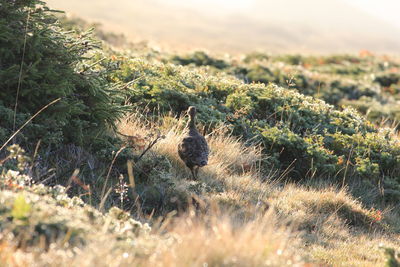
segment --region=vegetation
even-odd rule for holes
[[[19,143],[31,146],[41,138],[43,144],[55,146],[71,143],[83,146],[88,146],[88,137],[98,136],[120,116],[121,108],[118,104],[122,102],[118,92],[112,89],[113,85],[106,82],[104,76],[104,70],[96,69],[94,62],[101,60],[104,56],[100,50],[95,51],[98,45],[92,38],[89,32],[77,36],[71,33],[65,33],[58,25],[54,16],[50,15],[47,7],[43,6],[43,2],[30,0],[1,2],[0,9],[1,16],[0,25],[1,30],[0,45],[0,88],[0,108],[1,112],[0,127],[0,139],[2,143],[32,115],[55,99],[60,98],[60,101],[43,112],[16,138]]]
[[[273,84],[246,84],[232,77],[222,74],[218,76],[210,76],[203,72],[198,72],[167,64],[155,64],[136,59],[125,59],[120,61],[120,70],[115,71],[110,78],[113,82],[127,83],[131,102],[138,106],[146,107],[151,110],[157,108],[162,112],[168,111],[179,116],[190,104],[198,107],[200,120],[209,132],[222,122],[231,128],[233,134],[239,136],[251,143],[261,143],[266,157],[263,161],[265,170],[277,168],[290,178],[297,180],[319,177],[345,183],[349,181],[363,179],[369,185],[379,184],[389,189],[384,199],[397,201],[396,190],[390,190],[399,187],[400,147],[394,133],[389,129],[378,129],[353,109],[349,108],[340,111],[320,100],[303,95],[294,90],[288,90]]]
[[[261,53],[254,53],[247,55],[241,60],[226,61],[219,59],[220,63],[215,64],[218,60],[210,57],[207,61],[196,61],[199,57],[199,51],[181,58],[173,57],[175,63],[183,65],[193,64],[211,67],[235,76],[248,83],[257,82],[266,84],[273,83],[286,88],[298,90],[300,93],[318,98],[339,108],[343,105],[350,106],[356,109],[370,120],[377,123],[396,124],[399,120],[397,105],[400,77],[398,73],[400,65],[398,59],[385,56],[376,56],[368,51],[361,51],[359,56],[346,55],[324,56],[303,56],[299,55],[277,56],[272,56]]]
[[[389,128],[376,122],[387,115],[389,121],[396,121],[396,113],[372,115],[374,104],[379,105],[379,111],[392,110],[398,94],[397,60],[387,58],[383,59],[367,53],[359,56],[304,57],[299,55],[275,56],[253,53],[240,60],[215,58],[203,52],[197,52],[192,55],[171,55],[132,45],[118,53],[106,42],[101,43],[93,38],[93,34],[107,41],[110,35],[84,30],[88,25],[79,20],[63,19],[64,29],[41,1],[32,0],[0,3],[0,145],[0,266],[50,265],[111,266],[153,265],[166,266],[274,266],[319,264],[337,266],[397,266],[400,224],[400,146],[396,125]],[[201,169],[198,180],[194,181],[177,154],[177,145],[185,133],[186,118],[183,112],[192,104],[198,109],[199,128],[204,132],[211,150],[209,165]],[[343,103],[357,108],[342,107]],[[49,106],[50,101],[61,99]]]

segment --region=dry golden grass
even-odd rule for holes
[[[332,240],[328,246],[318,245],[313,246],[311,252],[313,258],[319,261],[325,262],[331,266],[344,266],[342,267],[352,266],[356,267],[361,266],[366,267],[385,266],[385,258],[382,247],[398,247],[398,242],[388,242],[389,237],[382,236],[371,234],[360,234],[355,237],[351,237],[341,240]]]
[[[261,159],[261,148],[257,146],[247,146],[234,137],[227,135],[227,130],[223,125],[219,129],[206,136],[211,152],[209,164],[200,170],[200,178],[205,180],[214,179],[221,179],[232,174],[250,174],[258,175],[257,165]],[[161,123],[142,121],[136,113],[122,120],[119,126],[119,131],[124,134],[132,136],[139,136],[143,138],[150,135],[156,131],[158,131],[166,137],[156,145],[153,150],[155,153],[166,156],[172,163],[176,172],[173,176],[179,179],[190,177],[190,173],[178,156],[177,149],[179,143],[185,134],[185,123],[184,118],[177,119],[169,117],[165,117]]]
[[[272,188],[269,182],[262,182],[260,178],[259,166],[262,159],[261,148],[258,146],[247,146],[242,142],[229,134],[226,127],[222,126],[205,137],[207,141],[211,151],[208,165],[200,169],[199,176],[200,181],[195,182],[209,186],[213,189],[211,193],[204,192],[200,197],[206,199],[210,202],[217,202],[226,208],[235,210],[240,213],[247,214],[251,214],[253,210],[260,208],[260,203],[265,204],[266,198],[269,194]],[[144,137],[150,135],[156,128],[165,138],[155,145],[152,152],[156,154],[165,156],[172,164],[170,179],[175,181],[181,190],[185,191],[192,184],[190,171],[184,164],[179,157],[177,150],[178,144],[182,139],[185,134],[185,118],[178,118],[164,117],[160,123],[146,121],[142,121],[136,113],[122,121],[119,125],[119,131],[127,135]]]
[[[388,226],[380,221],[376,221],[376,211],[364,208],[362,204],[351,197],[345,189],[337,190],[333,188],[327,188],[318,190],[292,185],[288,185],[283,190],[275,193],[270,200],[278,212],[281,219],[295,229],[302,230],[301,238],[311,258],[333,266],[383,266],[385,261],[383,250],[380,246],[387,247],[400,247],[399,234],[385,232]],[[382,217],[385,218],[385,212]]]
[[[277,215],[277,219],[273,221],[274,227],[301,231],[298,235],[301,241],[301,246],[296,248],[315,261],[336,266],[376,266],[383,265],[385,258],[383,252],[378,246],[382,243],[389,247],[395,247],[400,245],[397,240],[399,236],[395,234],[389,235],[384,234],[385,224],[376,220],[375,211],[367,209],[350,195],[346,189],[338,189],[328,186],[304,187],[297,185],[278,186],[272,177],[262,177],[258,169],[258,164],[262,158],[261,152],[257,146],[246,146],[239,140],[229,135],[223,127],[207,136],[211,151],[210,164],[202,169],[199,176],[202,182],[213,185],[217,181],[221,182],[223,188],[222,192],[208,194],[206,199],[211,203],[217,203],[230,217],[234,217],[236,221],[245,224],[268,211]],[[174,166],[174,179],[180,179],[185,180],[190,174],[177,155],[176,148],[184,133],[183,129],[185,124],[183,119],[168,118],[163,119],[163,123],[157,126],[167,137],[155,147],[155,152],[166,156]],[[150,129],[137,119],[123,122],[120,126],[121,131],[128,133],[144,133]],[[192,225],[192,230],[188,230],[188,236],[195,235],[203,233],[196,225]],[[210,238],[208,244],[219,244],[218,240]],[[237,229],[237,231],[244,231],[246,227]],[[363,248],[357,250],[357,245]],[[254,246],[252,250],[259,251]],[[186,250],[185,255],[191,253]]]
[[[155,258],[154,264],[157,265],[158,262],[168,262],[167,266],[204,266],[205,262],[209,266],[283,266],[296,264],[302,262],[302,257],[293,250],[295,240],[287,230],[275,228],[273,214],[269,214],[254,221],[247,223],[236,228],[230,218],[216,214],[202,218],[195,217],[193,212],[189,215],[178,219],[169,227],[168,232],[175,236],[179,240],[165,250],[161,250],[159,256]]]
[[[0,252],[0,258],[6,266],[166,266],[170,267],[175,266],[304,266],[301,254],[294,249],[297,241],[287,230],[274,227],[274,214],[268,214],[253,221],[242,225],[238,228],[231,223],[231,218],[217,214],[200,217],[196,216],[190,211],[187,215],[165,222],[154,229],[150,236],[140,236],[130,244],[121,245],[114,240],[112,236],[106,236],[99,234],[97,240],[82,248],[75,247],[71,248],[54,245],[48,252],[39,252],[38,250],[22,251],[11,246],[1,247]]]
[[[145,157],[156,158],[161,155],[167,158],[172,166],[167,177],[182,191],[189,192],[189,188],[195,183],[204,185],[212,189],[198,194],[200,209],[190,208],[181,214],[170,213],[163,217],[151,219],[152,231],[148,234],[142,234],[133,240],[120,242],[117,237],[109,233],[96,232],[85,245],[72,247],[60,242],[51,245],[47,252],[34,247],[25,250],[17,249],[12,239],[0,238],[0,266],[179,266],[384,266],[386,259],[380,245],[393,248],[400,247],[400,235],[390,230],[390,225],[385,225],[385,217],[390,217],[392,221],[398,220],[388,211],[383,213],[383,221],[376,221],[376,211],[367,209],[344,189],[339,190],[330,186],[308,187],[291,184],[283,185],[273,180],[272,174],[264,178],[259,169],[259,162],[263,159],[258,146],[247,146],[227,133],[223,127],[207,136],[211,151],[210,164],[202,169],[199,174],[200,181],[189,181],[190,173],[178,157],[176,146],[184,134],[185,120],[165,117],[159,122],[141,120],[137,113],[119,123],[119,133],[137,137],[136,141],[143,139],[152,134],[166,135],[164,139],[158,142]]]

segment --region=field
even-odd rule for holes
[[[218,57],[201,51],[190,53],[172,53],[155,50],[145,44],[130,43],[123,36],[102,31],[100,26],[88,31],[90,25],[83,20],[55,16],[35,0],[0,4],[0,12],[6,18],[0,21],[0,242],[0,266],[310,266],[400,266],[400,146],[399,137],[400,59],[360,50],[359,54],[315,56],[250,53],[239,56]],[[186,111],[189,106],[196,106],[198,113],[197,127],[205,136],[211,151],[208,165],[200,169],[198,181],[191,179],[191,174],[177,155],[177,147],[188,129]]]

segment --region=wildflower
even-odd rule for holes
[[[379,210],[372,209],[371,211],[371,215],[373,219],[374,224],[375,223],[381,221],[383,218],[382,212]]]
[[[382,219],[382,214],[380,210],[377,210],[375,214],[375,222],[381,221]]]
[[[127,184],[123,181],[124,177],[122,174],[119,177],[119,182],[114,190],[118,195],[119,193],[121,207],[123,206],[124,200],[127,196],[128,190],[128,184]]]

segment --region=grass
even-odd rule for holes
[[[103,195],[104,180],[99,179],[91,182],[80,176],[83,184],[91,183],[90,202],[98,207],[118,206],[132,214],[134,220],[126,213],[114,208],[104,215],[78,198],[69,199],[61,187],[27,187],[22,189],[29,211],[17,218],[14,208],[21,193],[21,189],[4,187],[0,194],[0,202],[7,208],[0,209],[2,235],[0,237],[0,258],[5,265],[26,266],[34,264],[38,266],[65,266],[69,265],[92,266],[205,266],[303,266],[319,264],[333,266],[384,266],[387,259],[381,246],[395,248],[400,246],[398,207],[387,207],[381,211],[367,207],[350,193],[356,188],[363,194],[366,190],[356,183],[344,188],[316,178],[305,183],[287,183],[282,173],[264,166],[265,156],[260,145],[251,141],[246,142],[232,135],[228,126],[221,124],[206,136],[211,152],[209,164],[200,170],[198,181],[192,181],[190,172],[179,158],[177,152],[177,145],[185,133],[186,118],[167,115],[154,118],[136,110],[118,123],[119,136],[125,140],[126,150],[131,150],[137,162],[133,166],[135,187],[130,189],[126,197],[119,198],[118,183],[129,182],[126,176],[120,182],[115,179],[117,173],[123,171],[120,167],[96,166],[113,171]],[[86,152],[72,148],[67,148],[71,160],[76,160]],[[87,194],[79,183],[70,183],[67,189]],[[151,231],[135,231],[132,226],[144,227],[139,221],[151,224]],[[143,153],[148,144],[161,137],[147,153]],[[376,192],[372,192],[371,199],[377,199]],[[207,127],[200,125],[201,132]],[[114,160],[120,157],[114,153]]]
[[[53,189],[41,186],[26,187],[22,192],[30,208],[28,219],[16,219],[13,210],[21,189],[0,191],[0,201],[3,207],[0,212],[1,218],[11,218],[11,221],[1,220],[0,257],[4,266],[49,266],[66,266],[70,265],[91,266],[95,264],[99,266],[205,266],[281,266],[311,266],[319,264],[333,266],[384,266],[386,258],[382,247],[400,247],[399,236],[394,227],[400,223],[394,209],[383,211],[380,218],[376,210],[365,208],[362,203],[351,196],[346,188],[341,189],[317,182],[308,186],[282,183],[274,172],[263,173],[259,167],[262,157],[259,146],[247,144],[230,135],[223,125],[206,137],[212,151],[209,165],[201,169],[199,181],[189,181],[190,174],[178,157],[176,147],[185,130],[185,118],[164,117],[158,122],[143,119],[139,113],[134,113],[119,124],[119,132],[145,140],[154,134],[165,135],[134,167],[136,190],[143,200],[141,208],[144,216],[140,217],[135,210],[131,210],[141,221],[151,223],[150,231],[121,210],[114,208],[104,215],[77,198],[70,199],[59,186]],[[165,187],[158,196],[160,204],[157,211],[146,209],[146,205],[156,207],[153,202],[145,202],[155,193],[144,188],[140,170],[150,166],[155,167],[146,176],[145,186],[161,185]],[[37,231],[44,225],[51,226],[52,231]],[[22,242],[26,236],[36,237],[28,242]],[[139,141],[136,145],[138,152],[144,149]],[[180,193],[183,199],[180,208],[177,202]],[[153,162],[160,162],[156,167]],[[175,204],[170,204],[175,197]]]
[[[201,172],[201,182],[214,189],[207,193],[202,192],[201,196],[211,203],[216,203],[230,214],[234,214],[236,221],[247,221],[253,219],[256,214],[270,210],[276,215],[275,224],[285,228],[294,230],[302,245],[306,255],[312,259],[335,265],[340,264],[344,266],[363,264],[373,266],[385,261],[383,251],[378,247],[382,244],[394,247],[399,246],[398,234],[393,233],[398,224],[398,219],[394,219],[396,211],[390,210],[382,211],[382,217],[377,216],[381,211],[366,208],[359,200],[354,199],[346,188],[339,189],[335,186],[323,184],[316,181],[309,186],[302,186],[294,184],[282,185],[273,170],[266,174],[261,172],[259,166],[262,156],[259,146],[250,146],[231,136],[221,127],[207,137],[212,152],[209,166],[205,167]],[[165,117],[163,123],[155,128],[166,130],[166,138],[156,146],[154,152],[165,156],[172,162],[174,173],[172,177],[187,178],[191,176],[178,158],[176,151],[177,144],[182,136],[184,122],[181,118],[173,123],[174,127],[170,128],[172,118]],[[120,129],[129,132],[147,132],[136,118],[133,124],[127,123],[122,124]],[[356,245],[365,247],[366,249],[357,249]],[[344,254],[337,258],[336,252]],[[354,252],[349,252],[352,247]]]
[[[372,266],[382,264],[385,260],[383,250],[378,247],[383,244],[390,247],[399,247],[397,228],[399,222],[396,218],[396,209],[382,211],[366,208],[360,201],[355,199],[349,194],[348,189],[322,183],[316,181],[307,186],[302,186],[298,184],[282,184],[273,170],[266,174],[261,172],[259,166],[262,155],[258,145],[247,145],[230,135],[222,126],[216,131],[207,136],[211,151],[210,165],[202,169],[199,182],[190,182],[186,180],[190,174],[178,157],[176,150],[177,145],[184,132],[182,128],[185,124],[182,118],[177,120],[170,117],[165,117],[162,123],[156,126],[150,122],[150,127],[165,130],[165,139],[155,147],[153,153],[168,158],[173,167],[171,179],[177,179],[176,183],[180,185],[180,189],[189,195],[196,193],[202,198],[206,211],[216,205],[227,214],[234,217],[233,225],[250,223],[257,216],[266,212],[274,214],[274,225],[285,229],[294,235],[301,245],[297,247],[298,251],[303,251],[302,256],[316,261],[334,265],[355,266],[361,264]],[[133,135],[139,133],[146,133],[149,129],[140,123],[140,119],[136,118],[127,120],[120,125],[120,130]],[[196,183],[203,184],[204,191],[193,191],[190,186]],[[245,231],[246,226],[242,225],[239,231]],[[366,249],[356,249],[359,245]],[[171,120],[175,126],[171,128]]]
[[[48,250],[41,250],[37,248],[18,249],[10,242],[3,242],[0,248],[0,256],[5,264],[20,266],[29,265],[34,262],[36,266],[66,266],[70,265],[91,266],[95,264],[99,266],[201,266],[205,264],[212,266],[283,266],[302,262],[301,256],[293,250],[293,237],[283,229],[275,229],[272,223],[273,219],[271,214],[239,227],[233,226],[229,218],[215,214],[204,216],[200,218],[192,211],[185,215],[154,227],[151,233],[140,235],[133,240],[117,241],[116,236],[103,233],[93,233],[90,242],[82,247],[73,247],[63,246],[61,242],[55,244]]]

